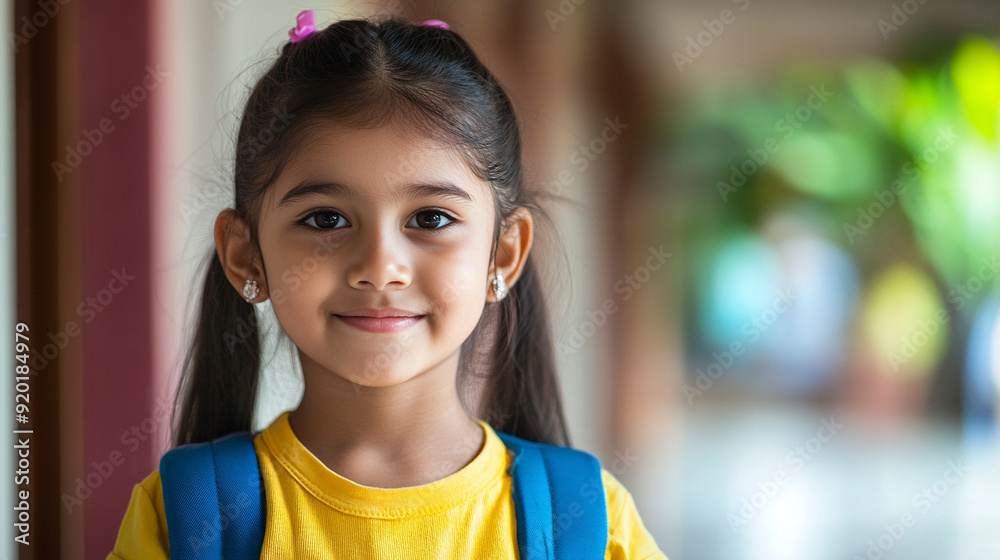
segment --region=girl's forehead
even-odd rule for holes
[[[328,124],[309,126],[279,175],[272,190],[272,204],[278,204],[288,192],[304,182],[332,182],[355,187],[357,191],[393,196],[396,190],[421,183],[450,183],[465,189],[474,201],[484,202],[488,199],[489,185],[474,174],[458,149],[398,125],[389,125],[371,128],[352,128]]]

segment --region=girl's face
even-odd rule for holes
[[[266,274],[266,289],[279,323],[298,348],[304,372],[329,372],[360,385],[376,387],[398,384],[428,370],[457,364],[458,351],[478,322],[487,301],[495,301],[491,287],[490,251],[494,229],[494,206],[490,185],[476,178],[455,151],[392,126],[369,129],[344,129],[332,125],[313,130],[293,155],[263,198],[259,223],[259,244]],[[394,308],[417,318],[389,320],[344,318],[349,314],[373,316],[370,309]]]

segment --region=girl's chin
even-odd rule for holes
[[[415,370],[399,368],[397,364],[390,368],[378,368],[378,361],[368,361],[362,360],[356,364],[349,366],[343,363],[339,363],[336,368],[327,369],[332,374],[356,386],[376,388],[381,387],[389,387],[402,384],[416,377],[419,372]]]
[[[402,384],[412,379],[416,374],[412,372],[408,373],[399,373],[397,374],[385,373],[373,375],[362,375],[347,377],[342,377],[346,380],[359,387],[380,388],[390,387]]]

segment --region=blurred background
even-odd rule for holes
[[[203,261],[213,248],[211,228],[217,212],[231,204],[227,174],[239,111],[251,84],[278,52],[300,9],[314,9],[319,27],[343,18],[396,14],[415,20],[439,17],[468,39],[511,96],[521,119],[529,177],[551,195],[561,244],[549,280],[563,391],[573,445],[592,451],[630,489],[646,525],[670,559],[1000,559],[1000,435],[997,428],[1000,365],[1000,3],[944,0],[809,1],[493,0],[450,2],[392,0],[381,2],[18,0],[2,4],[9,45],[0,58],[3,79],[2,197],[3,325],[11,341],[18,321],[31,328],[30,421],[2,430],[32,429],[30,485],[0,487],[0,502],[16,505],[15,491],[31,489],[30,546],[5,545],[9,557],[102,559],[111,550],[133,486],[153,470],[169,443],[168,415]],[[302,390],[295,359],[277,344],[273,314],[259,305],[270,348],[256,422],[260,427],[297,403]],[[0,543],[14,543],[16,509],[0,508]],[[0,385],[0,396],[14,411],[14,382]],[[6,363],[16,364],[14,344],[0,348]]]

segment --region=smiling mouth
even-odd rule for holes
[[[410,316],[384,317],[356,316],[335,315],[334,316],[350,326],[366,332],[377,333],[390,333],[399,332],[412,326],[423,319],[424,315]]]

